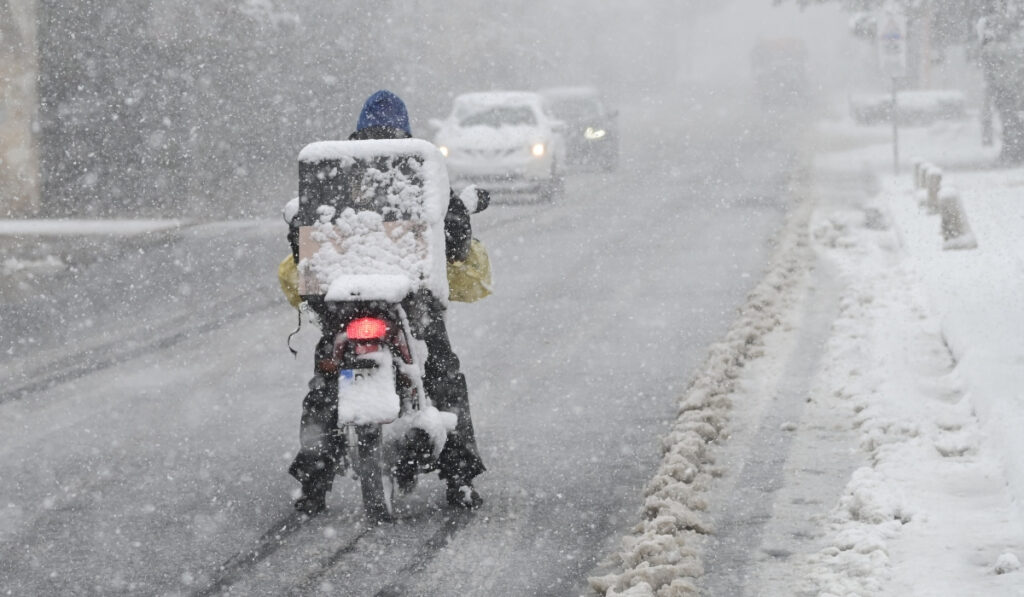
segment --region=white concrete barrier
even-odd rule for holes
[[[913,164],[913,180],[914,188],[918,189],[923,186],[921,173],[923,168],[927,163],[922,158],[913,158],[912,162]]]
[[[943,238],[943,250],[954,250],[973,249],[977,248],[977,241],[969,225],[958,190],[950,185],[941,189],[938,195],[938,205],[941,221],[941,231]]]

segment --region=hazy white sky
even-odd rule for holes
[[[850,35],[847,25],[849,16],[833,6],[814,7],[801,11],[791,3],[774,7],[769,0],[735,0],[696,21],[691,44],[693,49],[692,76],[701,80],[729,77],[734,72],[742,72],[745,80],[749,80],[750,52],[759,40],[794,38],[803,40],[809,51],[809,70],[817,80],[831,73],[830,80],[821,82],[830,87],[840,86],[852,76],[857,57],[870,50],[866,44],[855,39]],[[824,65],[844,64],[844,69],[828,68]]]

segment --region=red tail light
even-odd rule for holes
[[[349,339],[354,340],[376,340],[384,338],[387,332],[387,322],[379,318],[367,317],[362,317],[354,320],[347,324],[346,333]]]

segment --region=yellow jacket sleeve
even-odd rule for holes
[[[302,301],[298,291],[298,274],[297,267],[292,256],[288,255],[279,265],[278,270],[278,275],[280,286],[288,301],[293,307],[298,308]]]

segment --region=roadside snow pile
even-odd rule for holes
[[[959,169],[969,166],[986,167],[997,159],[999,152],[998,144],[988,147],[979,147],[981,134],[979,119],[942,120],[926,127],[905,128],[900,130],[899,136],[902,165],[909,186],[909,176],[914,158],[920,158],[950,168]],[[892,130],[890,125],[870,126],[859,126],[849,118],[819,123],[817,130],[819,148],[830,151],[817,157],[819,166],[833,168],[866,167],[881,172],[891,172],[893,165]],[[964,185],[956,184],[962,190],[967,190]]]
[[[897,97],[897,110],[900,123],[906,125],[927,125],[940,120],[954,120],[966,118],[967,112],[965,94],[958,90],[921,90],[919,91],[901,91]],[[850,114],[856,122],[863,125],[884,124],[891,121],[893,103],[891,93],[859,94],[850,97],[849,104]]]
[[[700,594],[695,580],[704,573],[700,550],[704,536],[712,533],[704,497],[715,477],[720,476],[712,453],[715,444],[728,438],[723,433],[728,426],[733,394],[739,390],[738,380],[745,365],[763,355],[764,338],[780,325],[780,316],[794,300],[794,290],[806,271],[807,229],[807,209],[801,206],[793,211],[780,238],[780,244],[768,273],[751,293],[746,304],[723,341],[712,346],[706,362],[680,400],[677,419],[668,435],[662,439],[663,458],[660,467],[645,489],[641,522],[622,541],[621,550],[601,566],[617,572],[588,578],[591,588],[607,597],[671,597]]]
[[[800,592],[824,597],[891,594],[949,595],[1012,595],[1020,581],[1013,573],[1016,555],[1021,549],[1020,530],[1000,466],[974,415],[974,408],[927,297],[891,223],[891,196],[884,195],[866,204],[822,207],[812,220],[812,235],[821,257],[832,261],[840,272],[843,290],[839,314],[823,360],[818,380],[833,398],[838,417],[846,408],[860,434],[860,445],[870,464],[854,472],[830,517],[824,548],[809,558],[810,568]],[[941,241],[937,228],[932,231],[936,245]],[[913,197],[900,198],[913,205]]]

